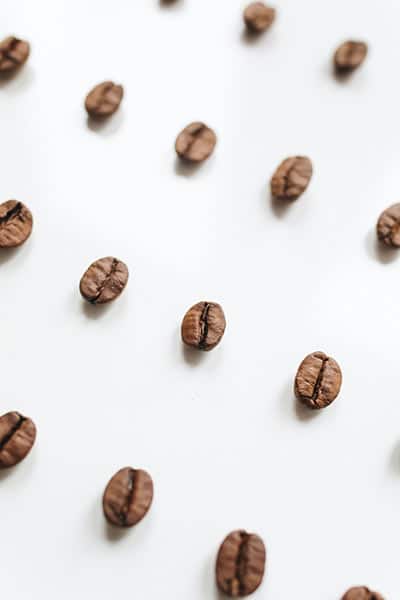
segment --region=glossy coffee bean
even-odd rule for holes
[[[249,31],[256,33],[261,33],[269,28],[275,20],[276,12],[274,8],[268,6],[261,2],[252,2],[244,11],[243,17],[245,24]]]
[[[106,488],[103,497],[103,506],[104,514],[109,523],[116,526],[123,527],[131,527],[141,521],[148,511],[152,503],[153,497],[153,482],[149,474],[143,470],[126,467],[117,472],[111,479]]]
[[[0,248],[10,248],[19,246],[27,240],[31,233],[33,225],[33,218],[29,209],[23,204],[15,200],[10,200],[0,204]]]
[[[297,199],[304,193],[308,186],[312,177],[313,171],[312,163],[309,158],[300,156],[285,159],[279,166],[275,172],[271,180],[271,193],[276,198],[289,201]]]
[[[34,444],[36,436],[36,428],[32,420],[23,416],[17,412],[10,412],[0,417],[0,469],[9,468],[19,463],[28,455]]]
[[[224,540],[219,550],[216,565],[216,579],[219,589],[224,593],[231,597],[243,597],[253,593],[261,584],[264,576],[266,559],[266,553],[265,546],[261,538],[255,534],[250,534],[242,530],[231,532]]]
[[[322,352],[314,352],[306,357],[300,365],[295,378],[295,394],[298,400],[311,409],[321,409],[326,407],[332,403],[339,394],[342,382],[342,375],[340,367],[336,361]]]
[[[336,71],[340,74],[346,74],[350,73],[359,67],[364,61],[368,52],[368,47],[366,43],[357,41],[347,41],[339,46],[334,55],[334,64]]]
[[[16,70],[26,62],[30,53],[30,47],[29,43],[12,36],[9,36],[0,43],[0,72],[8,72]]]
[[[94,118],[101,118],[110,116],[118,109],[123,97],[123,87],[110,81],[106,81],[94,87],[87,96],[85,102],[85,107],[88,114]]]
[[[379,593],[371,591],[366,587],[353,587],[346,592],[342,598],[342,600],[385,600]]]
[[[182,339],[185,344],[200,350],[209,351],[216,347],[221,340],[224,334],[226,326],[225,316],[222,308],[219,304],[205,301],[198,303],[190,308],[184,317],[181,328]]]
[[[203,123],[199,122],[194,122],[187,126],[177,137],[175,145],[176,152],[181,159],[195,163],[201,162],[207,159],[212,153],[215,147],[217,141],[217,137],[213,130],[208,127]]]
[[[384,210],[378,219],[377,228],[377,233],[378,239],[389,247],[400,248],[400,203],[397,203]]]
[[[80,291],[82,296],[89,302],[93,304],[104,304],[114,300],[120,295],[128,282],[129,274],[127,266],[121,261],[113,257],[104,257],[93,262],[82,277],[80,283]]]

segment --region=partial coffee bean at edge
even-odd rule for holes
[[[243,16],[244,22],[248,30],[253,33],[260,33],[266,31],[271,26],[275,19],[276,13],[275,9],[266,5],[261,2],[252,2],[244,11]]]
[[[103,509],[105,517],[110,524],[120,527],[130,527],[135,525],[142,520],[148,511],[152,503],[153,497],[153,481],[149,474],[144,470],[127,467],[118,471],[110,480],[105,490],[103,497]]]
[[[9,200],[0,204],[0,248],[10,248],[17,247],[24,243],[29,237],[32,231],[33,223],[33,218],[29,209],[22,203],[16,200]]]
[[[194,348],[205,351],[210,351],[218,345],[224,334],[226,326],[226,319],[222,308],[219,304],[211,302],[204,301],[196,304],[190,308],[184,316],[181,328],[182,339],[185,344]]]
[[[383,596],[376,592],[371,591],[368,587],[353,587],[346,592],[342,598],[342,600],[384,600]]]
[[[121,261],[113,257],[104,257],[93,262],[82,277],[80,283],[80,292],[84,299],[93,304],[104,304],[115,300],[123,291],[128,281],[129,275],[127,266]]]
[[[278,199],[290,201],[295,200],[301,196],[305,192],[309,185],[313,173],[313,169],[311,161],[308,157],[300,156],[296,156],[285,159],[276,170],[271,180],[271,192],[272,196]]]
[[[30,52],[30,47],[29,43],[25,41],[12,36],[10,36],[0,42],[0,73],[6,73],[14,71],[23,65],[28,59]]]
[[[114,83],[111,81],[106,81],[94,87],[87,96],[85,102],[85,107],[87,112],[91,117],[100,119],[111,115],[116,112],[119,107],[123,97],[123,87]]]
[[[400,203],[397,203],[384,210],[379,217],[377,224],[377,235],[379,240],[391,248],[400,248]]]
[[[16,465],[22,461],[28,454],[31,450],[34,444],[36,437],[36,429],[35,425],[31,419],[23,416],[17,412],[10,412],[0,417],[0,469],[5,469]]]
[[[222,543],[219,550],[216,563],[216,579],[218,587],[221,591],[231,597],[244,597],[253,593],[261,584],[264,576],[266,559],[266,552],[264,543],[258,535],[254,534],[250,534],[243,530],[238,530],[229,534]]]
[[[334,66],[337,73],[345,75],[349,74],[359,67],[364,61],[368,52],[368,47],[366,43],[357,41],[347,41],[340,45],[337,49],[334,55]]]
[[[193,122],[182,130],[177,137],[175,144],[175,149],[178,156],[183,160],[194,163],[200,163],[207,159],[212,153],[215,147],[217,140],[216,133],[202,122]]]
[[[295,379],[295,394],[298,400],[311,409],[321,409],[326,407],[334,401],[340,392],[342,377],[341,369],[336,361],[322,352],[314,352],[306,357],[299,366]]]

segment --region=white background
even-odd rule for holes
[[[10,600],[101,600],[118,597],[146,600],[215,600],[214,561],[219,544],[231,529],[246,528],[263,536],[268,550],[267,578],[254,597],[267,600],[338,600],[350,585],[368,585],[392,600],[399,598],[400,482],[399,312],[400,254],[380,251],[375,242],[374,225],[382,209],[399,200],[400,6],[397,0],[352,0],[280,0],[274,28],[252,44],[242,33],[242,0],[181,0],[162,6],[155,0],[82,0],[2,0],[0,11],[1,35],[15,34],[32,42],[30,62],[15,78],[0,84],[0,200],[16,198],[30,206],[35,218],[33,235],[21,249],[0,254],[1,413],[16,409],[33,418],[39,430],[36,446],[24,463],[0,477],[0,533],[1,595]],[[118,536],[105,526],[100,503],[104,487],[118,467],[145,467],[155,479],[155,499],[150,513],[136,528]],[[345,377],[340,397],[328,410],[312,415],[297,407],[292,394],[293,377],[303,356],[320,349],[338,359]],[[221,302],[229,324],[223,341],[214,352],[200,355],[182,351],[179,328],[185,310],[200,299]],[[83,304],[78,291],[79,278],[93,259],[112,254],[128,263],[131,275],[126,292],[110,307],[102,309]],[[310,155],[316,172],[308,192],[288,208],[270,203],[267,182],[281,159],[294,154]],[[175,135],[190,121],[201,119],[216,130],[219,141],[212,159],[196,170],[182,168],[174,158]],[[120,111],[103,127],[88,126],[83,99],[92,86],[108,78],[123,84],[126,92]],[[348,37],[368,40],[371,50],[365,66],[345,83],[335,80],[330,67],[334,48]]]

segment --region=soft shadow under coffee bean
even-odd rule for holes
[[[388,246],[394,248],[400,248],[400,203],[397,203],[384,210],[380,216],[377,223],[377,235],[379,240]]]
[[[243,530],[239,530],[231,533],[227,536],[221,545],[218,554],[216,564],[216,579],[219,589],[224,593],[231,597],[243,597],[253,593],[260,585],[263,579],[265,570],[266,554],[265,546],[261,538],[255,534],[250,534]]]
[[[36,427],[32,420],[23,416],[17,412],[10,412],[0,417],[0,469],[9,468],[19,463],[28,455],[34,444],[36,437]]]
[[[105,490],[103,497],[103,508],[105,517],[110,524],[121,527],[130,527],[135,525],[142,520],[150,508],[153,498],[153,481],[149,474],[143,470],[127,467],[120,470],[112,477]]]
[[[321,409],[326,407],[332,403],[339,394],[342,382],[342,375],[340,367],[336,361],[322,352],[314,352],[306,357],[299,366],[295,380],[295,394],[298,400],[311,409]]]
[[[304,193],[308,186],[312,177],[313,171],[311,160],[309,158],[301,156],[286,158],[279,166],[272,177],[271,182],[271,193],[275,198],[289,201],[297,199]]]
[[[190,124],[181,131],[176,140],[175,147],[176,152],[181,159],[194,163],[200,163],[207,159],[212,153],[215,147],[217,140],[215,132],[203,123],[199,122],[195,122]]]
[[[269,28],[275,20],[276,12],[274,8],[268,6],[261,2],[254,2],[245,8],[243,15],[244,22],[248,30],[253,33],[259,33],[263,32]]]
[[[129,276],[128,268],[123,262],[113,257],[104,257],[93,262],[82,277],[80,283],[80,292],[84,299],[93,304],[104,304],[113,301],[121,294],[127,283]]]
[[[342,600],[384,600],[383,596],[376,592],[372,591],[366,587],[353,587],[346,592],[342,598]]]
[[[16,70],[26,62],[30,53],[30,47],[29,43],[12,36],[9,36],[0,43],[0,72],[10,72]]]
[[[185,315],[181,327],[182,340],[187,345],[200,350],[209,351],[216,347],[221,340],[224,334],[226,326],[225,316],[222,308],[219,304],[211,302],[204,301],[198,303],[190,308]]]
[[[0,248],[11,248],[19,246],[27,240],[31,233],[33,225],[33,218],[29,209],[23,204],[15,200],[10,200],[0,204]]]
[[[94,87],[87,96],[85,102],[85,107],[88,114],[94,118],[103,118],[112,115],[118,109],[123,97],[123,88],[121,85],[117,85],[111,81],[106,81]]]
[[[334,56],[334,66],[337,73],[345,75],[351,73],[363,64],[368,52],[368,47],[366,43],[358,41],[347,41],[340,45],[337,49]]]

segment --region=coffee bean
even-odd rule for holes
[[[219,304],[210,302],[199,302],[188,310],[184,317],[181,328],[182,340],[187,345],[205,351],[209,351],[219,344],[224,334],[226,326],[225,316],[223,310]]]
[[[321,409],[326,407],[332,403],[336,398],[340,391],[342,380],[342,375],[340,367],[334,359],[321,352],[314,352],[306,357],[300,365],[295,378],[295,394],[298,400],[311,409]]]
[[[34,444],[36,436],[36,428],[32,420],[23,416],[17,412],[10,412],[0,417],[0,469],[9,468],[19,463],[28,455]]]
[[[231,532],[224,540],[219,550],[216,565],[216,578],[219,589],[224,593],[231,597],[244,597],[254,592],[261,584],[264,576],[266,557],[266,553],[265,546],[261,538],[255,534],[250,534],[242,530]]]
[[[380,216],[377,225],[377,233],[378,239],[390,247],[400,248],[400,203],[397,203],[384,210]]]
[[[106,81],[94,87],[87,96],[85,102],[85,106],[86,110],[91,117],[98,118],[108,117],[109,116],[116,112],[123,98],[123,87],[110,81]]]
[[[349,589],[342,598],[342,600],[385,600],[378,592],[373,592],[366,587],[354,587]]]
[[[254,33],[261,33],[269,28],[275,20],[276,12],[274,8],[267,6],[261,2],[253,2],[245,10],[243,16],[245,24],[250,31]]]
[[[80,283],[80,291],[82,296],[89,302],[93,304],[104,304],[114,300],[121,294],[127,283],[129,275],[127,266],[121,261],[113,257],[104,257],[93,262],[82,277]]]
[[[0,72],[9,72],[15,70],[24,64],[28,59],[30,52],[30,46],[28,42],[19,39],[11,36],[0,42]]]
[[[313,168],[310,159],[306,157],[297,156],[286,159],[282,162],[275,172],[271,180],[271,193],[276,198],[290,201],[299,198],[306,190],[310,182],[313,172]]]
[[[340,74],[347,74],[358,68],[364,61],[367,55],[368,49],[367,43],[355,41],[347,41],[339,46],[334,55],[334,64],[336,71]]]
[[[33,218],[29,209],[23,204],[15,200],[10,200],[0,204],[0,248],[9,248],[16,247],[24,243],[31,234],[33,223]]]
[[[152,503],[153,497],[153,481],[149,474],[143,470],[127,467],[120,470],[112,477],[105,490],[103,497],[103,508],[106,519],[113,525],[121,527],[130,527],[141,521],[148,511]]]
[[[204,124],[200,122],[194,122],[187,126],[177,137],[175,145],[176,152],[181,159],[195,163],[201,162],[207,159],[212,153],[215,147],[217,140],[215,132]]]

